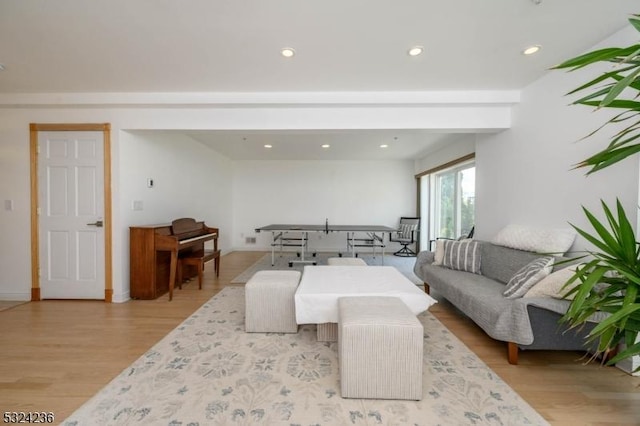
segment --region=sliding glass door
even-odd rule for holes
[[[435,223],[435,237],[456,238],[463,236],[468,235],[474,225],[475,201],[475,166],[468,166],[470,167],[443,172],[436,175],[436,195],[434,201],[436,206]]]
[[[452,173],[444,173],[436,175],[435,183],[435,199],[436,213],[434,218],[435,222],[435,229],[438,237],[454,238],[456,221],[456,208],[455,183],[456,175]]]

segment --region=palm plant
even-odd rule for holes
[[[575,226],[576,231],[593,245],[599,251],[589,251],[590,260],[577,268],[575,273],[565,286],[572,288],[568,293],[573,299],[563,319],[575,326],[586,323],[594,313],[603,312],[610,314],[597,325],[589,334],[588,341],[599,339],[597,351],[607,353],[622,341],[626,342],[626,348],[607,362],[611,364],[640,353],[640,342],[635,342],[640,331],[640,246],[636,240],[633,229],[619,200],[617,200],[617,218],[603,201],[602,206],[609,225],[609,229],[587,210],[582,208],[597,235],[593,235]],[[579,279],[580,285],[572,286]]]
[[[618,199],[615,213],[602,201],[606,223],[601,223],[588,209],[582,208],[595,232],[590,233],[575,226],[576,231],[597,249],[588,252],[590,260],[580,267],[568,282],[565,288],[571,288],[571,284],[579,280],[579,285],[567,292],[574,297],[563,320],[574,326],[584,324],[596,311],[610,314],[587,335],[590,341],[598,340],[598,352],[608,353],[615,350],[622,340],[627,348],[608,360],[609,364],[640,354],[640,343],[637,336],[640,331],[640,244],[621,204]],[[619,111],[586,138],[610,124],[623,127],[612,138],[610,144],[604,149],[577,164],[576,168],[589,167],[588,175],[610,166],[640,151],[640,103],[637,99],[640,94],[640,43],[624,48],[607,48],[590,52],[564,62],[553,68],[574,70],[598,63],[611,63],[615,65],[614,69],[603,74],[570,92],[569,95],[590,90],[587,94],[572,103],[603,109],[613,109]],[[632,15],[628,22],[640,33],[640,15]]]

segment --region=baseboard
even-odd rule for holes
[[[8,293],[0,292],[0,300],[13,301],[32,301],[31,293]],[[112,303],[122,303],[126,302],[130,300],[130,293],[128,292],[121,294],[116,294],[114,291],[112,299]]]
[[[0,292],[0,300],[11,301],[31,301],[31,293],[8,293]]]
[[[112,296],[112,303],[124,303],[130,300],[131,300],[130,293],[129,291],[126,292],[121,294],[117,293],[114,292]]]

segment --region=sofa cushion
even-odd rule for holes
[[[449,301],[469,317],[493,338],[505,341],[512,341],[522,344],[530,344],[533,339],[525,309],[514,309],[514,304],[517,300],[508,299],[503,296],[504,284],[480,275],[448,269],[440,266],[422,265],[423,278],[430,286],[432,290]]]
[[[481,254],[478,243],[472,240],[460,241],[444,240],[444,256],[442,262],[443,266],[450,269],[469,272],[476,274],[480,274]]]
[[[568,280],[575,274],[576,266],[572,265],[564,268],[552,273],[534,285],[523,297],[542,297],[546,296],[561,299],[572,289],[581,284],[580,280],[576,280],[568,287],[564,287]],[[565,299],[572,300],[576,294],[572,294]]]
[[[509,248],[495,245],[484,241],[481,245],[481,258],[483,259],[481,265],[481,274],[489,278],[494,279],[502,283],[507,283],[519,270],[530,262],[542,256],[534,253]]]
[[[551,272],[553,265],[553,257],[542,257],[532,261],[519,270],[508,282],[503,293],[505,297],[512,299],[521,297],[525,294],[537,283],[545,277]]]

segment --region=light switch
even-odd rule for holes
[[[14,209],[14,205],[13,200],[4,200],[4,207],[6,211],[13,211]]]
[[[143,210],[143,201],[141,200],[134,200],[132,204],[132,210],[139,211]]]

